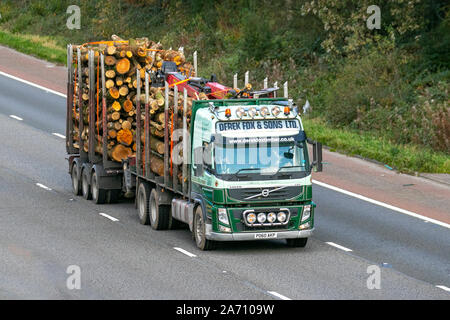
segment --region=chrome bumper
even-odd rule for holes
[[[264,239],[255,239],[255,235],[263,232],[252,232],[230,233],[226,233],[208,232],[208,229],[205,237],[209,240],[220,241],[235,241],[258,240],[266,240]],[[277,234],[277,238],[270,238],[273,239],[287,239],[302,238],[306,238],[312,236],[314,228],[309,230],[287,231],[266,231],[269,232],[274,232]]]

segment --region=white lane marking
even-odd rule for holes
[[[274,291],[266,291],[270,294],[274,296],[283,300],[293,300],[289,298],[278,293]]]
[[[352,252],[353,250],[342,246],[338,244],[331,242],[325,242],[328,244],[332,246],[347,252]]]
[[[436,287],[446,291],[449,292],[450,292],[450,288],[447,287],[442,285],[436,285]]]
[[[36,183],[37,186],[44,189],[48,191],[51,191],[52,189],[40,183]]]
[[[15,115],[10,115],[8,116],[19,121],[22,121],[23,119]]]
[[[51,133],[54,135],[63,139],[67,138],[63,135],[58,133],[57,133]]]
[[[0,75],[2,75],[9,78],[23,83],[37,88],[47,92],[47,93],[51,93],[65,98],[68,97],[64,94],[56,91],[39,85],[23,79],[17,77],[6,73],[1,71],[0,70]]]
[[[98,214],[109,219],[115,222],[119,221],[119,219],[117,219],[111,216],[104,213],[100,213]]]
[[[376,205],[381,206],[394,211],[429,222],[442,226],[446,228],[450,229],[450,224],[445,223],[425,216],[403,209],[381,202],[364,196],[359,194],[354,193],[328,184],[316,180],[312,180],[312,182],[320,186],[342,193],[359,199]]]
[[[196,255],[189,252],[183,249],[178,247],[174,247],[174,249],[190,257],[197,257]]]

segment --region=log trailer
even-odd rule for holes
[[[99,204],[117,201],[119,195],[134,196],[140,224],[148,224],[155,230],[169,229],[179,223],[187,223],[199,249],[204,250],[212,249],[218,241],[230,241],[276,239],[284,239],[289,246],[304,247],[314,230],[314,209],[316,205],[312,200],[311,171],[322,171],[322,147],[320,143],[307,139],[297,107],[288,96],[276,97],[277,88],[258,91],[232,89],[219,84],[213,76],[211,80],[198,78],[190,79],[180,74],[174,64],[163,65],[162,72],[145,74],[145,80],[141,81],[137,69],[137,97],[145,93],[145,103],[136,97],[136,137],[145,136],[144,143],[136,138],[136,152],[119,163],[113,161],[107,156],[106,133],[104,129],[101,154],[94,150],[94,133],[89,136],[89,147],[87,153],[82,145],[74,147],[72,112],[74,90],[72,46],[68,50],[68,85],[66,142],[73,192]],[[156,175],[152,169],[153,161],[157,155],[151,148],[149,104],[149,91],[151,86],[162,86],[165,90],[163,175]],[[102,117],[97,120],[95,106],[95,82],[89,84],[89,119],[101,121],[106,129],[106,110],[104,57],[101,53],[98,67],[101,75],[101,99]],[[207,93],[209,100],[194,100],[191,111],[189,130],[187,123],[187,97],[197,97],[200,92]],[[89,74],[95,76],[94,53],[89,51]],[[307,143],[313,144],[313,162],[309,160]],[[174,105],[169,108],[169,92],[173,89]],[[89,121],[89,132],[96,132],[95,121]],[[178,98],[182,94],[184,105],[178,105]],[[83,131],[83,121],[79,122],[78,133]],[[224,91],[230,98],[224,99]]]

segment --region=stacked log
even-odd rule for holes
[[[155,72],[160,70],[164,61],[171,61],[176,63],[180,71],[187,76],[194,76],[192,65],[185,61],[185,57],[181,52],[173,50],[164,50],[162,45],[144,38],[125,41],[113,35],[113,41],[84,46],[74,46],[73,76],[76,80],[74,85],[73,128],[74,147],[79,149],[82,141],[84,151],[88,153],[89,147],[89,85],[88,50],[94,50],[95,80],[94,96],[95,131],[95,152],[101,155],[103,151],[103,135],[105,131],[108,160],[119,162],[136,154],[136,129],[137,121],[141,121],[141,132],[140,143],[145,144],[144,120],[145,116],[145,93],[144,87],[145,72]],[[150,87],[149,103],[151,144],[152,155],[151,159],[151,169],[155,174],[162,175],[164,171],[162,158],[165,150],[163,141],[166,122],[164,117],[165,99],[164,88]],[[101,52],[104,56],[106,109],[106,128],[103,128],[102,116],[102,91],[100,57]],[[182,128],[183,104],[183,97],[179,94],[179,119],[178,128]],[[169,93],[169,113],[171,118],[173,113],[174,97],[172,87]],[[77,66],[77,47],[81,52],[81,73],[79,74]],[[188,98],[187,122],[189,126],[192,98]],[[141,105],[141,119],[137,119],[136,105],[139,98]],[[137,76],[141,81],[141,95],[137,97]],[[80,96],[77,87],[81,78],[82,91]],[[84,126],[81,134],[79,128],[80,120]],[[169,127],[173,124],[167,121]]]

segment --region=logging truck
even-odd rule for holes
[[[285,95],[277,97],[277,87],[253,92],[246,82],[246,89],[227,88],[217,83],[214,76],[208,80],[180,72],[179,63],[165,60],[157,67],[140,68],[133,65],[131,56],[140,54],[136,49],[121,55],[130,60],[121,78],[131,77],[129,89],[135,89],[135,95],[117,94],[107,87],[108,71],[121,69],[116,66],[109,68],[106,59],[117,55],[117,50],[108,47],[97,50],[68,46],[68,83],[66,144],[73,192],[99,204],[116,202],[120,196],[134,197],[140,223],[149,225],[156,230],[169,229],[180,223],[188,224],[199,250],[212,249],[218,241],[282,239],[290,246],[304,247],[314,230],[314,203],[312,199],[311,171],[321,171],[321,144],[307,139],[297,106]],[[313,145],[313,158],[310,162],[307,142]],[[146,43],[142,50],[153,45]]]

